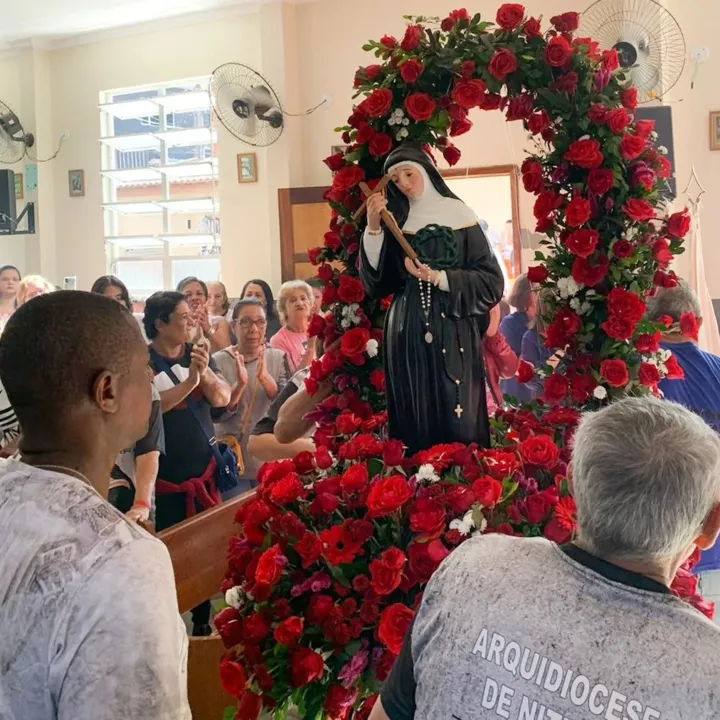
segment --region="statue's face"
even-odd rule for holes
[[[423,176],[415,167],[408,165],[400,165],[392,169],[390,176],[391,180],[408,199],[418,199],[423,195],[424,189],[424,181]]]

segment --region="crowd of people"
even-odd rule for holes
[[[311,397],[303,386],[312,362],[324,349],[307,335],[309,323],[320,304],[318,288],[298,279],[281,285],[276,300],[267,282],[251,279],[233,301],[222,284],[186,277],[174,291],[157,292],[139,305],[118,277],[102,276],[89,292],[61,291],[39,276],[22,277],[15,267],[0,267],[0,445],[0,521],[5,539],[0,571],[0,716],[40,718],[124,715],[145,718],[189,718],[184,671],[187,637],[178,617],[171,564],[164,546],[136,526],[148,522],[159,532],[252,487],[261,463],[314,450],[314,424],[305,416],[333,390],[326,383]],[[658,292],[647,307],[650,319],[672,318],[661,345],[673,351],[685,373],[684,380],[664,380],[659,387],[665,399],[627,399],[582,419],[570,466],[580,528],[575,543],[557,550],[536,539],[523,549],[506,537],[467,542],[433,579],[373,718],[411,719],[419,706],[438,717],[456,688],[456,677],[475,679],[474,658],[491,659],[480,637],[469,655],[460,641],[473,614],[458,598],[477,598],[488,583],[516,599],[484,617],[485,626],[549,658],[559,645],[566,649],[559,663],[576,668],[601,667],[613,688],[618,642],[631,641],[650,619],[657,625],[656,641],[634,655],[633,672],[650,686],[664,712],[677,717],[704,717],[719,702],[707,696],[708,666],[699,659],[720,648],[720,635],[698,614],[668,594],[674,572],[694,547],[702,548],[701,586],[706,599],[720,599],[720,553],[712,549],[720,527],[720,360],[677,331],[681,316],[691,311],[702,324],[698,299],[684,282]],[[540,385],[519,382],[515,373],[523,360],[537,367],[557,360],[543,343],[546,298],[521,275],[508,298],[510,313],[493,307],[483,341],[488,409],[501,407],[508,395],[524,401],[538,397]],[[678,649],[690,635],[694,645],[657,681],[655,660],[670,641]],[[202,636],[212,633],[209,601],[192,610],[192,634]],[[574,618],[604,617],[580,644],[565,611],[572,605]],[[671,688],[683,680],[696,710],[682,715]],[[231,484],[221,475],[229,457],[236,466]],[[539,572],[555,577],[553,583],[531,579]],[[529,606],[543,607],[533,620]]]

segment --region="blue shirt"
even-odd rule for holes
[[[525,332],[522,338],[520,349],[520,357],[531,364],[536,369],[543,366],[552,355],[553,351],[545,347],[544,340],[533,328]],[[531,382],[524,384],[519,383],[515,377],[508,380],[501,380],[500,385],[503,394],[514,398],[520,402],[529,402],[541,395],[542,391],[542,382],[536,376]]]
[[[666,399],[674,401],[688,408],[704,419],[716,432],[720,432],[720,358],[702,350],[694,342],[684,342],[680,343],[662,344],[663,348],[671,351],[685,374],[684,380],[662,380],[658,386]],[[720,543],[717,543],[714,547],[702,553],[701,561],[695,568],[695,573],[711,570],[720,570]]]
[[[517,311],[510,314],[503,318],[500,325],[499,330],[515,354],[520,356],[522,339],[529,326],[529,319],[526,313]]]

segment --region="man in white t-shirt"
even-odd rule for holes
[[[0,377],[21,425],[20,459],[0,461],[0,714],[1,720],[92,720],[127,717],[136,720],[189,720],[186,684],[187,637],[178,612],[172,566],[165,546],[119,513],[106,501],[111,471],[117,455],[145,434],[150,411],[151,393],[147,349],[135,320],[120,304],[96,294],[63,291],[40,297],[20,307],[8,323],[0,347]]]

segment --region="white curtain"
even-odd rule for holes
[[[699,346],[707,352],[720,356],[720,333],[710,293],[707,285],[704,265],[700,224],[700,199],[687,201],[691,211],[692,224],[687,245],[689,265],[687,281],[698,296],[700,303],[703,322],[699,332]]]

